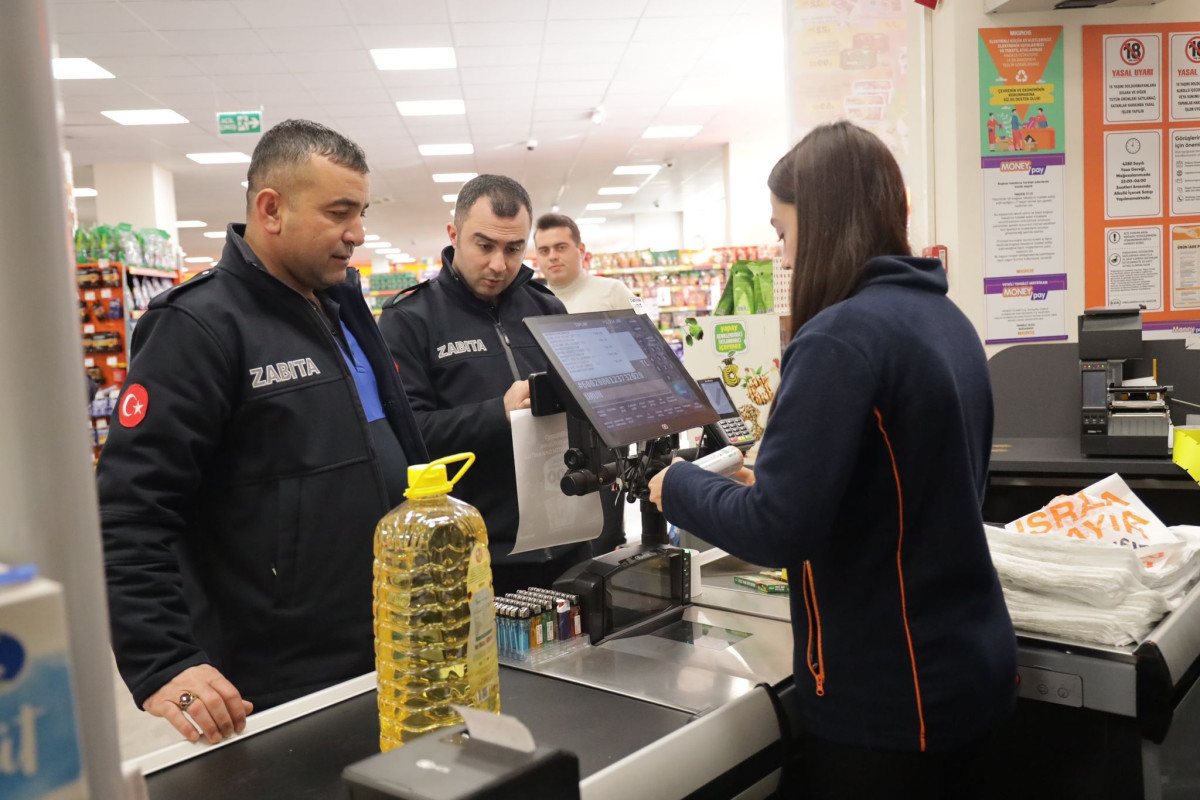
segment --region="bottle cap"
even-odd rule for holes
[[[474,461],[476,456],[472,453],[462,453],[438,459],[427,464],[409,465],[407,474],[409,486],[404,493],[405,498],[432,496],[449,493]],[[448,478],[447,465],[462,461],[466,462],[452,478]]]

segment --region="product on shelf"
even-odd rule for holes
[[[114,226],[101,225],[76,231],[74,239],[76,254],[76,281],[79,293],[79,313],[85,372],[100,388],[90,400],[91,436],[95,454],[107,439],[108,423],[126,377],[127,345],[135,319],[155,296],[178,282],[181,253],[165,231],[154,229],[133,230],[127,223]]]

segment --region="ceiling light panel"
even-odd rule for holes
[[[175,223],[175,227],[178,229],[193,228],[200,228],[207,227],[207,223],[199,220],[180,220]]]
[[[474,146],[470,143],[448,143],[446,144],[430,144],[418,145],[418,151],[423,156],[470,155],[474,153]]]
[[[205,238],[221,239],[226,237],[226,233],[223,229],[222,231],[214,231],[202,233]]]
[[[599,225],[607,221],[605,217],[584,217],[574,220],[579,225]]]
[[[187,124],[189,120],[170,109],[142,109],[140,110],[108,110],[99,112],[104,116],[122,125],[132,126],[137,125],[154,125]]]
[[[444,194],[441,199],[445,202],[455,203],[457,200],[457,194]]]
[[[373,241],[364,243],[364,247],[375,250],[392,247],[392,243],[385,241]]]
[[[72,191],[73,198],[85,198],[98,196],[98,192],[95,188],[81,187],[74,187]]]
[[[63,80],[80,80],[115,79],[114,75],[89,59],[85,58],[54,58],[52,62],[52,71],[54,79]]]
[[[616,210],[621,208],[623,204],[619,202],[600,202],[596,203],[589,203],[585,206],[585,210],[590,211],[599,211]]]
[[[466,111],[464,101],[460,99],[450,99],[448,100],[423,100],[397,101],[396,106],[400,114],[407,117],[430,116],[464,115]]]
[[[419,70],[452,69],[456,66],[454,48],[446,47],[437,47],[433,48],[386,48],[369,50],[377,68],[382,71],[401,70]]]

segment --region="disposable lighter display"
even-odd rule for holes
[[[487,532],[481,515],[473,506],[449,496],[449,492],[475,460],[474,454],[464,453],[409,467],[406,501],[383,517],[376,529],[374,573],[374,621],[381,751],[388,751],[434,729],[462,722],[450,705],[470,706],[496,712],[500,711],[496,627]],[[465,462],[452,479],[448,479],[446,464]]]

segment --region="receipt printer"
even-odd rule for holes
[[[346,768],[343,773],[346,800],[523,800],[534,796],[542,800],[579,800],[579,763],[574,753],[539,746],[529,753],[469,738],[463,724],[431,732],[402,747],[367,758]]]

